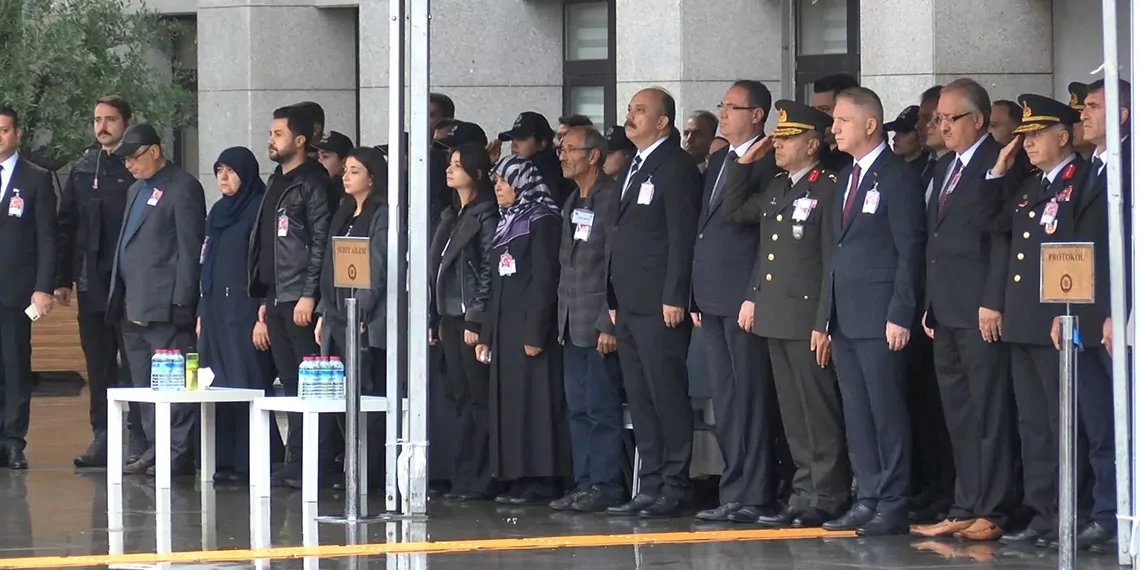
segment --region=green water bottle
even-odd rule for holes
[[[185,369],[186,391],[194,391],[198,390],[198,377],[199,355],[195,352],[187,352],[185,360]]]

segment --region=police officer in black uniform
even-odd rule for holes
[[[739,223],[759,223],[762,237],[750,284],[754,313],[740,315],[739,326],[767,339],[781,415],[796,472],[788,505],[772,516],[761,516],[758,523],[774,527],[815,528],[841,513],[849,496],[851,478],[845,443],[842,412],[836,376],[830,362],[826,307],[821,311],[819,302],[825,288],[824,271],[835,243],[833,226],[828,219],[832,214],[837,175],[821,166],[820,158],[827,150],[825,135],[833,120],[826,113],[791,100],[776,101],[779,123],[771,135],[778,167],[784,169],[762,193],[749,192],[748,168],[763,150],[759,144],[727,168],[724,207],[731,221]]]
[[[1024,505],[1034,514],[1028,528],[1020,532],[1003,536],[1001,542],[1013,543],[1034,541],[1043,547],[1056,538],[1059,407],[1059,380],[1058,353],[1050,338],[1052,319],[1061,312],[1061,305],[1039,303],[1040,250],[1043,243],[1063,241],[1078,195],[1077,185],[1085,178],[1086,163],[1073,151],[1073,125],[1080,119],[1068,104],[1039,95],[1025,94],[1018,98],[1023,110],[1021,125],[1014,131],[1017,137],[1003,149],[986,178],[995,181],[995,191],[1014,190],[1005,211],[997,220],[1000,231],[1009,231],[1011,243],[1001,336],[1010,347],[1013,384],[1020,429],[1024,478]],[[1019,142],[1023,145],[1032,165],[1040,171],[1018,185],[1003,180],[1013,166]]]

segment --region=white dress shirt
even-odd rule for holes
[[[860,174],[859,178],[856,182],[855,187],[858,188],[861,184],[868,171],[879,157],[887,148],[885,140],[867,154],[853,162],[858,165],[860,170]],[[851,181],[848,180],[844,195],[844,201],[845,203],[851,188]]]
[[[638,162],[638,157],[640,161],[639,169],[643,166],[648,157],[664,142],[668,139],[668,135],[667,135],[660,138],[644,150],[640,150],[635,156],[635,158],[631,163],[630,169],[627,173],[627,179],[622,191],[623,198],[628,188],[632,179],[633,167],[633,163]]]
[[[7,193],[18,159],[18,153],[14,153],[12,156],[0,163],[0,187],[0,200],[3,200]]]

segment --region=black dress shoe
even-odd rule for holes
[[[97,430],[94,434],[93,440],[85,452],[81,455],[74,458],[73,463],[76,467],[84,468],[101,467],[105,467],[107,459],[107,436],[105,430]]]
[[[585,496],[591,492],[591,488],[587,487],[579,487],[568,494],[554,500],[549,503],[550,508],[557,511],[563,511],[570,510],[576,501]]]
[[[861,503],[856,503],[843,515],[836,519],[826,522],[821,525],[824,530],[833,531],[840,531],[855,530],[869,523],[875,516],[875,511],[869,507]]]
[[[1053,544],[1058,542],[1058,533],[1051,531],[1050,532],[1043,534],[1038,538],[1036,539],[1035,544],[1037,548],[1049,548]]]
[[[524,489],[521,493],[508,497],[506,504],[517,506],[538,505],[548,505],[556,494],[539,489]],[[498,502],[498,497],[495,501]]]
[[[729,502],[721,505],[713,509],[708,509],[700,511],[695,515],[695,518],[706,521],[718,522],[727,521],[731,515],[743,507],[743,503],[733,502]]]
[[[604,512],[609,508],[615,506],[620,505],[622,501],[617,495],[605,492],[598,489],[592,489],[586,494],[578,499],[572,504],[571,509],[576,512],[587,513],[599,513]]]
[[[775,513],[771,509],[761,506],[751,505],[747,505],[728,516],[728,520],[732,522],[748,524],[756,524],[761,516],[771,516]]]
[[[795,518],[791,523],[791,528],[816,528],[820,527],[826,522],[832,519],[832,515],[818,508],[810,508],[803,511],[799,512]]]
[[[444,499],[448,501],[463,502],[484,501],[490,498],[489,494],[473,491],[461,491],[454,491],[444,494]]]
[[[1037,539],[1042,537],[1043,533],[1041,531],[1031,528],[1027,528],[1019,532],[1004,534],[998,541],[1003,544],[1034,543]]]
[[[907,521],[901,517],[887,517],[881,514],[875,514],[871,521],[855,530],[858,537],[872,537],[898,535],[908,534],[909,530],[909,525]]]
[[[1090,552],[1098,554],[1114,554],[1118,552],[1118,546],[1115,537],[1103,543],[1094,544],[1089,547]]]
[[[1079,550],[1084,550],[1091,549],[1092,546],[1106,543],[1116,537],[1116,529],[1100,522],[1095,521],[1086,525],[1079,533],[1076,538],[1076,545]]]
[[[23,451],[20,449],[9,447],[7,456],[9,469],[18,470],[24,470],[28,469],[28,463]]]
[[[762,515],[757,518],[755,522],[763,526],[773,528],[784,528],[790,526],[799,514],[798,510],[790,506],[785,506],[776,513]]]
[[[683,505],[683,500],[674,497],[660,496],[653,504],[646,507],[637,514],[643,518],[674,518],[682,515]]]
[[[644,509],[654,504],[657,500],[656,496],[645,493],[641,493],[634,497],[628,502],[624,504],[612,507],[606,509],[606,514],[617,516],[636,516]]]

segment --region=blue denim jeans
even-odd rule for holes
[[[596,487],[604,492],[619,495],[622,490],[623,434],[621,388],[621,378],[616,353],[604,357],[593,347],[581,347],[568,344],[564,348],[564,382],[570,421],[575,485],[579,488]]]

